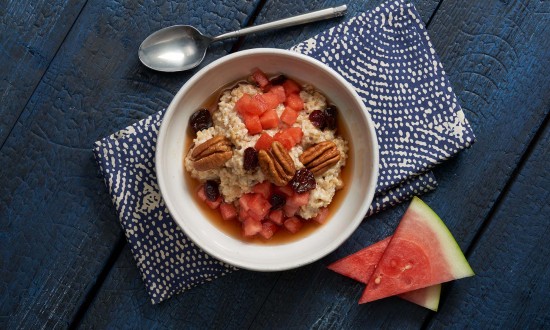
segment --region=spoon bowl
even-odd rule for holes
[[[306,23],[340,16],[344,15],[347,9],[346,4],[338,7],[325,9],[314,12],[259,25],[249,27],[239,30],[223,34],[216,37],[210,37],[203,35],[200,31],[193,27],[188,25],[177,25],[164,28],[155,32],[146,38],[139,47],[138,54],[140,61],[146,66],[157,71],[168,72],[175,72],[189,70],[199,65],[203,60],[210,43],[217,41],[261,31],[292,26]]]
[[[140,61],[149,68],[159,71],[168,72],[184,71],[196,67],[201,63],[205,56],[207,48],[212,41],[212,38],[205,36],[194,27],[187,25],[175,25],[157,31],[145,39],[139,47],[138,54]]]

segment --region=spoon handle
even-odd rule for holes
[[[235,31],[226,33],[213,38],[212,41],[217,41],[229,38],[242,36],[248,34],[267,30],[276,29],[298,25],[345,15],[347,8],[346,4],[338,7],[329,8],[313,12],[292,17],[255,26],[245,28]]]

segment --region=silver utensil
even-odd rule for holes
[[[213,37],[206,36],[192,26],[186,25],[177,25],[164,28],[155,32],[146,38],[139,47],[138,55],[141,62],[146,66],[157,71],[170,72],[184,71],[195,67],[199,65],[205,57],[206,51],[211,43],[229,38],[237,37],[256,32],[287,27],[345,15],[347,9],[346,5],[325,9],[280,20],[255,26],[245,28]]]

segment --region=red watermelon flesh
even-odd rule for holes
[[[446,226],[433,210],[418,198],[414,197],[382,256],[378,265],[368,282],[359,303],[364,303],[399,294],[474,275],[473,271],[469,265],[460,248]]]
[[[391,239],[391,236],[359,251],[335,262],[328,266],[329,269],[345,276],[366,284],[374,272],[378,263],[389,243]],[[410,292],[402,293],[399,297],[412,302],[429,309],[437,311],[440,297],[441,285],[434,285],[436,286],[415,290]]]

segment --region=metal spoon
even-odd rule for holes
[[[204,58],[207,49],[212,42],[223,40],[265,30],[281,28],[302,24],[345,15],[347,8],[346,4],[338,7],[329,8],[264,24],[250,27],[227,33],[214,37],[205,36],[194,27],[187,25],[177,25],[164,28],[155,32],[146,38],[139,47],[138,55],[141,62],[146,66],[152,69],[165,72],[171,72],[184,71],[198,66]]]

